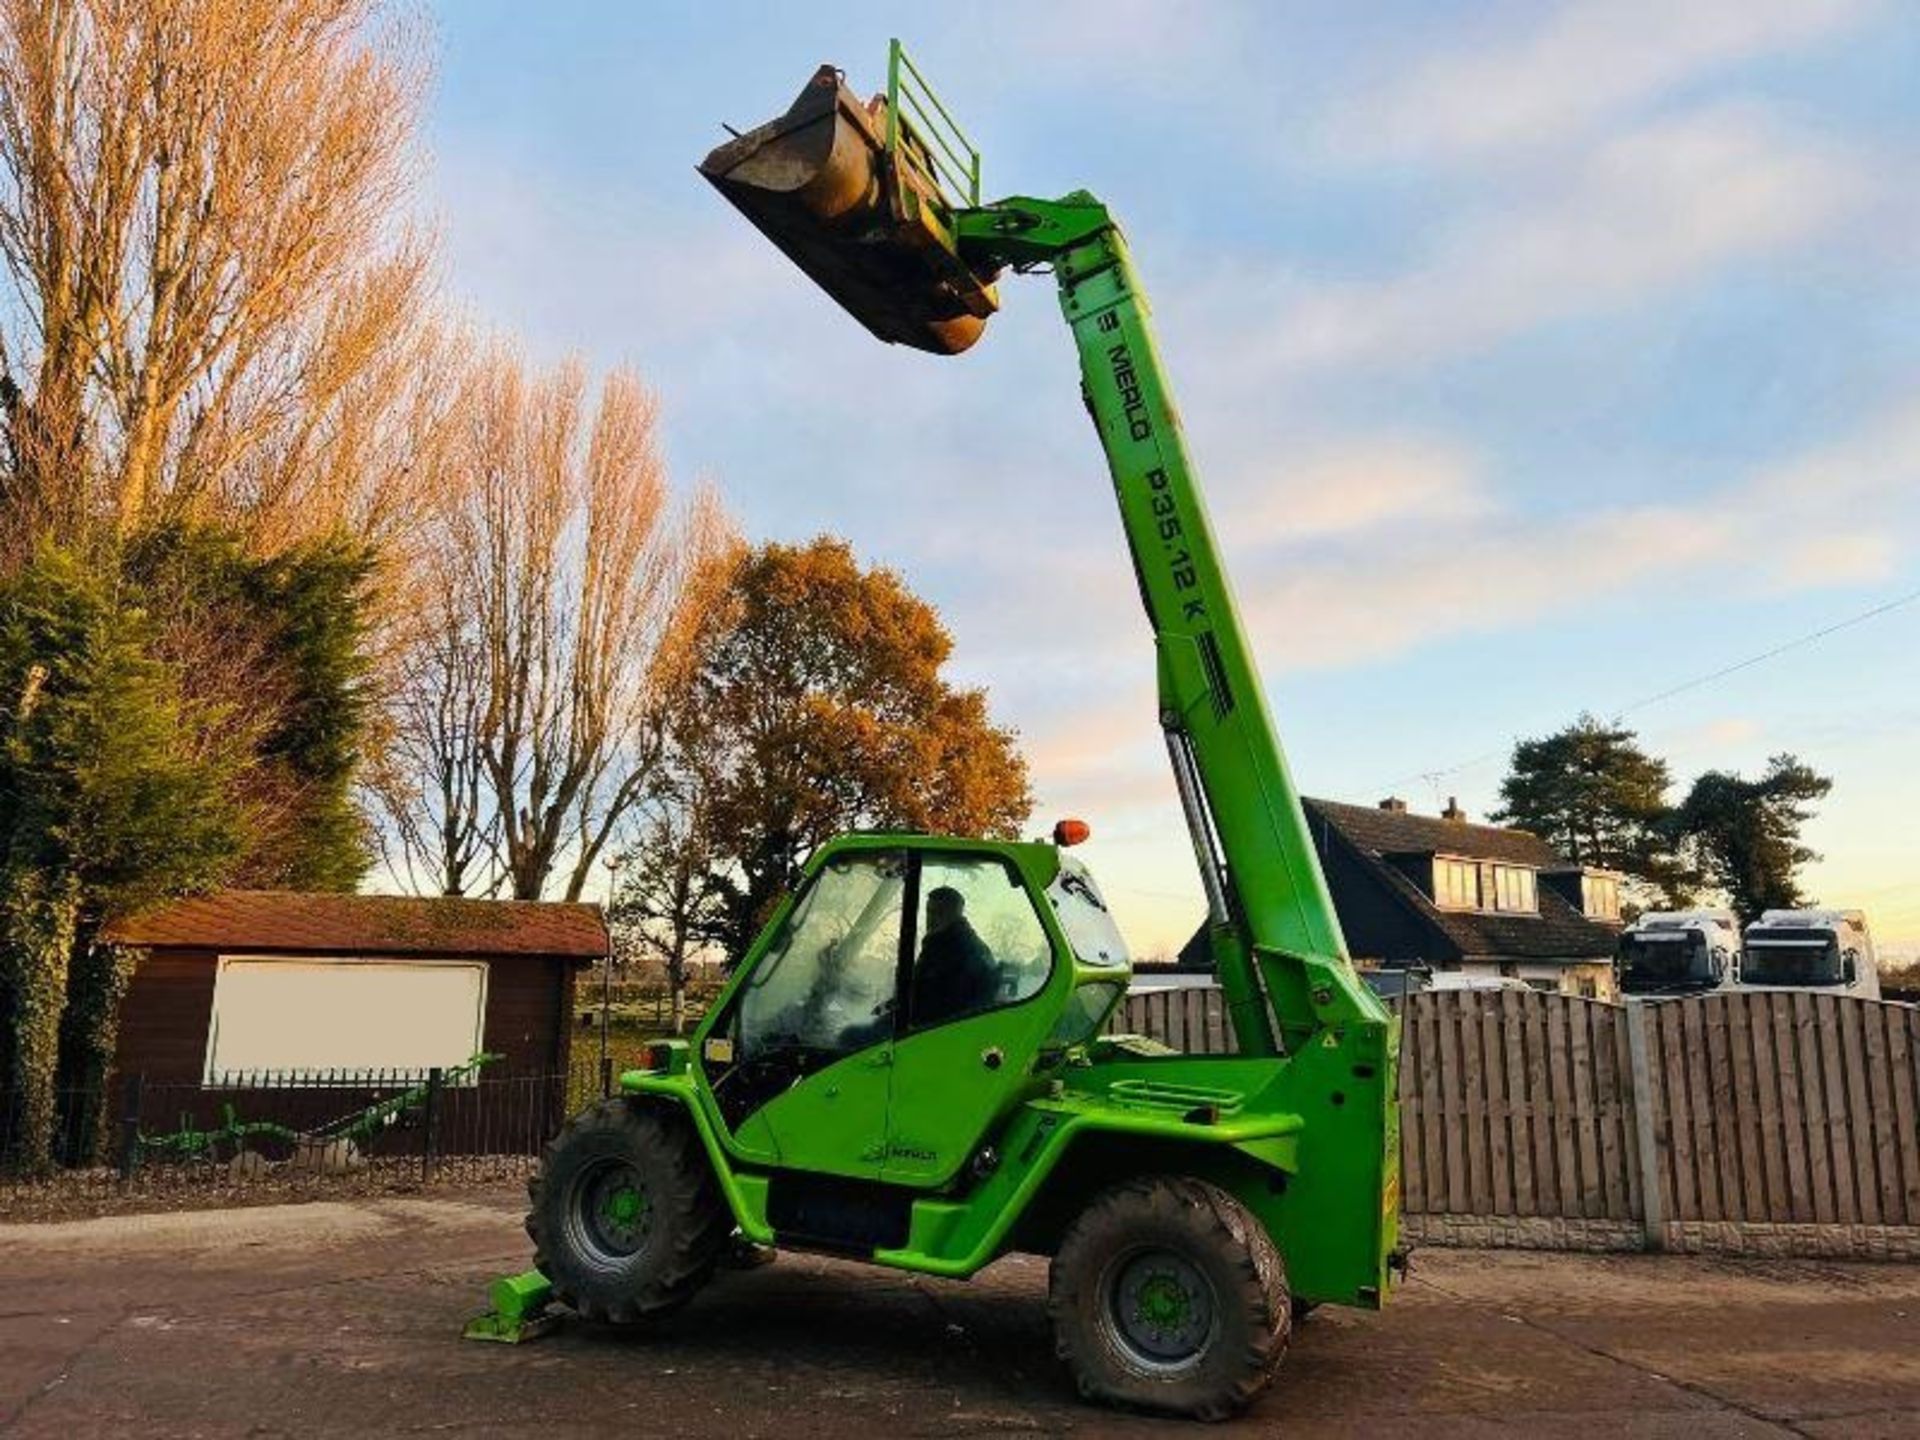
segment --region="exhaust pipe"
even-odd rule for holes
[[[993,273],[979,274],[960,257],[952,235],[952,209],[927,166],[904,162],[886,146],[886,98],[862,104],[833,66],[822,66],[784,114],[714,149],[699,166],[700,173],[844,309],[881,340],[943,355],[960,354],[977,341],[998,305]],[[900,148],[921,144],[910,127],[898,125]]]

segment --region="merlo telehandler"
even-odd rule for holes
[[[1104,447],[1156,653],[1160,722],[1209,910],[1208,935],[1237,1053],[1190,1057],[1139,1037],[1102,1034],[1129,983],[1129,956],[1097,883],[1067,849],[1086,829],[1064,821],[1047,844],[896,833],[846,834],[821,847],[689,1040],[664,1042],[603,1101],[572,1119],[548,1149],[530,1192],[534,1271],[498,1282],[479,1335],[514,1338],[553,1301],[597,1322],[656,1323],[694,1296],[732,1245],[819,1251],[941,1276],[966,1277],[1011,1251],[1051,1256],[1049,1302],[1059,1353],[1087,1398],[1201,1418],[1225,1417],[1261,1393],[1284,1355],[1295,1311],[1323,1302],[1378,1308],[1398,1258],[1397,1024],[1353,971],[1193,476],[1127,244],[1105,207],[1087,193],[981,202],[978,155],[895,41],[886,92],[862,103],[832,66],[821,68],[784,115],[713,150],[700,173],[876,337],[944,355],[968,348],[996,309],[1001,274],[1051,270],[1080,357],[1082,392]]]

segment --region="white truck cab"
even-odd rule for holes
[[[1701,909],[1644,913],[1620,934],[1616,958],[1618,988],[1623,998],[1630,1000],[1698,995],[1726,988],[1732,983],[1740,955],[1741,935],[1737,918],[1730,909]]]
[[[1768,910],[1745,930],[1743,954],[1738,968],[1738,988],[1745,990],[1804,990],[1879,999],[1880,989],[1876,957],[1864,913],[1857,909]]]

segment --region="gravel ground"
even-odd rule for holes
[[[456,1340],[492,1275],[525,1265],[516,1194],[500,1191],[459,1198],[390,1198],[0,1228],[0,1432],[10,1436],[526,1435],[531,1427],[582,1434],[762,1437],[1055,1434],[1269,1434],[1285,1424],[1323,1436],[1605,1435],[1920,1437],[1920,1266],[1424,1250],[1391,1309],[1379,1316],[1323,1309],[1301,1328],[1275,1390],[1242,1421],[1205,1431],[1084,1408],[1053,1359],[1043,1309],[1045,1262],[1016,1257],[961,1285],[802,1256],[721,1280],[663,1335],[644,1340],[577,1325],[518,1349]]]

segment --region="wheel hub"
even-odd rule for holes
[[[1151,1250],[1130,1256],[1111,1269],[1108,1312],[1115,1339],[1140,1365],[1154,1370],[1183,1369],[1199,1358],[1212,1338],[1215,1322],[1213,1289],[1202,1273],[1186,1259],[1168,1250]]]
[[[574,1205],[570,1207],[578,1243],[605,1260],[622,1260],[637,1253],[645,1246],[651,1227],[651,1209],[643,1181],[633,1166],[622,1160],[608,1159],[580,1176]]]

